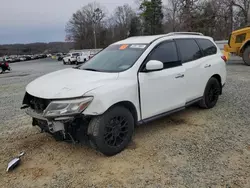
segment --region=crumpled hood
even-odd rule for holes
[[[116,80],[118,77],[119,73],[108,73],[89,71],[70,68],[68,69],[64,69],[59,71],[53,72],[38,78],[33,81],[27,85],[26,90],[29,94],[40,98],[49,99],[54,99],[71,98],[83,96],[87,92],[94,89],[102,86]]]

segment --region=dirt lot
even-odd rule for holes
[[[1,176],[0,187],[16,188],[23,187],[80,187],[159,187],[216,187],[235,188],[250,187],[250,72],[250,68],[238,62],[228,62],[228,77],[224,92],[215,108],[211,110],[202,110],[196,107],[192,107],[186,110],[146,125],[137,128],[133,141],[125,151],[113,157],[106,157],[85,146],[75,145],[56,141],[48,135],[40,132],[37,128],[31,126],[31,119],[27,116],[20,109],[25,86],[28,82],[41,75],[65,67],[58,62],[40,60],[26,63],[18,63],[11,65],[14,70],[8,74],[0,75],[0,178]],[[26,151],[22,164],[14,171],[10,173],[5,172],[7,164],[11,158],[21,151]]]

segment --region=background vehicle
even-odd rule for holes
[[[85,62],[89,60],[90,56],[90,52],[83,52],[79,53],[79,56],[77,57],[77,61],[76,64],[80,64]]]
[[[11,69],[8,63],[6,62],[0,62],[0,74],[4,73],[6,70],[11,71]]]
[[[63,53],[62,53],[58,55],[57,58],[58,61],[62,61],[63,59],[67,54]]]
[[[229,55],[230,53],[234,55],[236,55],[242,57],[246,65],[250,66],[250,27],[245,27],[247,28],[240,29],[232,32],[229,38],[228,43],[228,44],[224,46],[224,50],[225,56],[229,57]]]
[[[130,142],[136,125],[148,122],[183,109],[190,105],[198,103],[201,108],[210,109],[216,105],[226,80],[226,69],[225,58],[214,42],[212,38],[204,36],[198,33],[172,33],[165,35],[132,37],[112,44],[82,65],[75,68],[66,69],[45,75],[30,83],[26,88],[23,104],[26,111],[33,119],[33,124],[61,139],[71,139],[75,142],[82,142],[89,141],[91,146],[106,155],[114,155],[122,151]]]
[[[5,57],[4,58],[4,62],[8,62],[9,63],[13,62],[13,58],[7,56]]]
[[[26,61],[26,57],[24,56],[23,56],[19,58],[21,62],[22,61]]]
[[[63,58],[63,63],[66,64],[75,64],[77,61],[77,57],[81,54],[79,53],[68,53],[70,54],[66,55],[67,56]]]

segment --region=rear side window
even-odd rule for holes
[[[147,59],[147,61],[152,60],[156,60],[160,61],[164,64],[164,68],[169,68],[182,65],[181,64],[181,62],[179,60],[175,43],[174,41],[168,41],[160,44],[153,50]]]
[[[202,53],[199,47],[195,41],[196,40],[190,39],[180,39],[176,40],[176,43],[180,52],[182,60],[183,63],[191,61],[198,59],[202,57]]]
[[[210,40],[206,39],[197,39],[197,41],[199,45],[203,51],[204,56],[206,56],[213,55],[217,53],[217,48]]]

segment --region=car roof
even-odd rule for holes
[[[156,40],[164,37],[164,38],[168,39],[185,38],[203,38],[211,40],[213,38],[205,36],[200,33],[190,32],[178,32],[176,33],[172,33],[159,35],[143,36],[138,36],[130,37],[126,39],[119,41],[113,44],[149,44]]]

